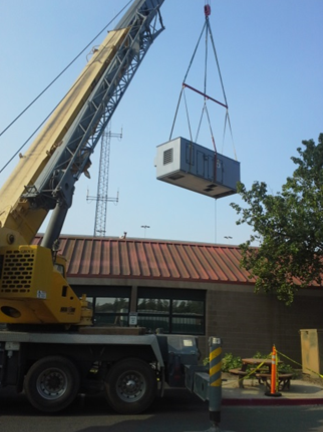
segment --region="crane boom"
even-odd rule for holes
[[[114,29],[110,32],[67,94],[54,111],[44,127],[29,149],[21,158],[18,165],[0,191],[0,322],[11,324],[43,324],[86,325],[91,322],[91,310],[87,308],[85,297],[79,299],[68,284],[65,277],[65,264],[63,258],[57,256],[56,242],[59,237],[67,212],[72,204],[75,183],[91,164],[90,157],[105,128],[150,46],[164,28],[159,10],[164,0],[135,0],[127,12]],[[54,210],[40,246],[30,245],[33,239],[50,210]]]
[[[66,214],[71,205],[75,182],[79,179],[82,173],[87,170],[90,164],[90,157],[101,135],[151,44],[164,28],[159,13],[159,9],[164,0],[136,0],[114,30],[109,33],[66,96],[61,102],[29,149],[21,158],[18,165],[0,191],[0,245],[9,244],[30,244],[49,211],[55,208],[43,241],[43,246],[52,247],[54,241],[59,237]],[[155,21],[159,15],[159,22]]]

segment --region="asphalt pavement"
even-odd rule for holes
[[[83,397],[79,396],[71,406],[63,412],[53,415],[47,415],[39,412],[30,405],[24,395],[17,395],[11,390],[0,390],[0,432],[151,432],[202,432],[210,430],[211,424],[209,420],[208,403],[201,400],[195,395],[184,389],[166,389],[164,398],[157,398],[155,402],[147,412],[136,416],[124,415],[118,415],[109,408],[103,395]],[[290,390],[282,392],[282,397],[271,397],[265,396],[265,387],[256,380],[245,381],[245,388],[240,390],[237,378],[223,380],[222,395],[221,421],[219,427],[219,432],[323,432],[323,385],[299,380],[292,380]]]

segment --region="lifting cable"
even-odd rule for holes
[[[133,1],[131,0],[115,15],[115,16],[81,51],[77,55],[41,92],[23,109],[20,113],[4,130],[0,132],[0,137],[25,113],[61,76],[72,66],[75,62],[93,43],[97,39],[114,21],[129,5]],[[7,162],[0,170],[1,174],[4,170],[19,153],[30,140],[39,130],[44,124],[52,114],[63,99],[64,99],[65,95],[47,116],[22,145]]]
[[[184,101],[191,141],[193,142],[191,124],[189,117],[185,89],[191,90],[203,96],[204,100],[201,116],[199,120],[195,141],[197,142],[203,118],[206,115],[209,127],[214,150],[216,153],[216,146],[209,113],[207,106],[207,101],[209,100],[225,108],[226,110],[222,140],[224,142],[227,126],[229,127],[230,132],[233,145],[233,149],[236,161],[237,158],[233,140],[233,136],[230,118],[228,108],[228,104],[223,82],[222,75],[212,33],[209,21],[209,17],[211,13],[211,8],[207,1],[204,7],[205,22],[195,48],[187,70],[182,83],[182,86],[173,121],[169,140],[173,139],[172,138],[179,109],[183,95],[184,95]],[[194,60],[204,32],[205,32],[205,57],[204,66],[205,70],[204,75],[204,91],[202,92],[191,86],[186,83],[187,78]],[[208,40],[210,39],[215,60],[217,67],[224,103],[211,97],[207,93],[207,81],[208,51]]]

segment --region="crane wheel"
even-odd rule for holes
[[[135,358],[127,358],[119,361],[112,366],[107,375],[105,381],[105,390],[107,401],[113,410],[121,414],[138,414],[144,411],[151,405],[155,398],[157,387],[157,381],[156,376],[152,368],[143,360]]]
[[[25,377],[24,384],[24,390],[29,401],[34,407],[43,412],[47,412],[51,413],[60,411],[64,409],[73,402],[78,392],[80,385],[80,380],[79,373],[76,367],[71,361],[64,357],[60,356],[49,356],[36,361],[31,367]]]

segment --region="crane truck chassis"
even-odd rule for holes
[[[55,413],[68,407],[79,393],[90,394],[103,391],[112,410],[122,414],[134,414],[142,412],[150,406],[158,393],[162,396],[165,383],[172,387],[185,387],[187,366],[198,367],[200,371],[207,368],[197,366],[200,355],[197,344],[197,339],[193,336],[153,334],[144,334],[144,328],[101,328],[83,327],[77,332],[28,332],[0,330],[0,387],[14,386],[18,392],[24,391],[30,403],[41,412]]]

